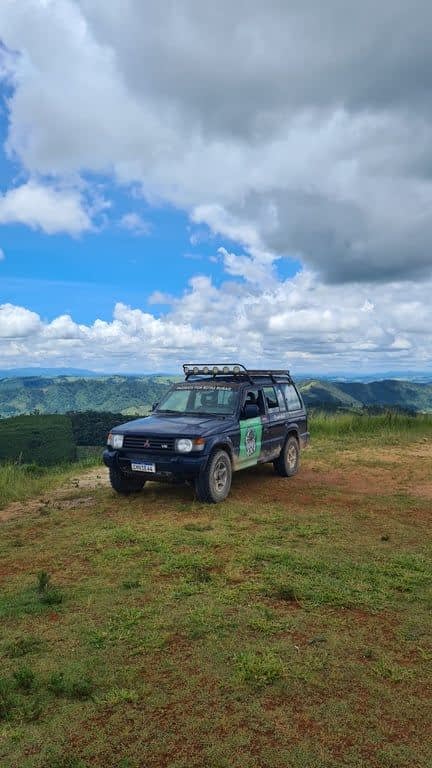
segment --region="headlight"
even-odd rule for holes
[[[175,441],[175,451],[182,453],[188,453],[192,451],[199,451],[203,450],[205,446],[205,442],[204,438],[188,439],[190,438],[180,438]]]
[[[124,435],[122,434],[109,433],[107,442],[112,448],[117,449],[121,449],[123,446]]]
[[[176,451],[183,453],[188,453],[192,451],[193,445],[193,441],[190,439],[181,438],[176,440],[175,447]]]

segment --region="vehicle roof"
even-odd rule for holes
[[[187,389],[193,387],[198,388],[204,385],[209,388],[224,387],[230,386],[231,387],[237,388],[244,384],[251,383],[237,377],[233,377],[227,376],[223,377],[219,376],[217,378],[195,376],[197,377],[189,377],[186,381],[178,382],[173,386],[178,389],[183,388]]]
[[[271,375],[263,373],[257,371],[256,373],[251,371],[249,375],[230,375],[230,374],[214,376],[206,375],[201,376],[199,375],[193,376],[189,375],[186,381],[176,383],[176,388],[183,386],[186,388],[195,385],[201,385],[205,384],[212,387],[227,386],[227,384],[236,387],[245,386],[250,387],[259,384],[265,384],[270,385],[276,383],[293,383],[290,374],[278,374],[276,373]]]
[[[248,369],[243,365],[239,363],[234,363],[230,364],[207,365],[195,364],[183,364],[183,369],[186,381],[211,381],[222,380],[226,382],[245,382],[250,384],[257,383],[262,383],[269,381],[275,383],[279,382],[292,383],[290,372],[286,369]]]

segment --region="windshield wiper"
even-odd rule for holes
[[[194,411],[192,412],[184,412],[184,415],[192,416],[216,418],[225,417],[233,414],[214,413],[208,412],[201,412]]]

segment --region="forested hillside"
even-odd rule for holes
[[[140,415],[148,413],[153,403],[159,401],[168,387],[177,377],[161,376],[117,376],[107,377],[76,377],[72,376],[38,377],[32,376],[0,379],[0,415],[4,417],[38,412],[42,414],[93,411],[130,415]],[[395,407],[421,412],[432,412],[432,384],[397,380],[386,380],[371,382],[354,382],[326,381],[317,379],[300,382],[300,387],[307,406],[326,410],[351,409],[357,410],[366,407]]]
[[[365,407],[397,407],[420,412],[432,412],[432,384],[397,380],[384,380],[367,383],[361,382],[334,382],[315,380],[301,382],[301,389],[304,400],[309,407],[328,408],[359,409]]]
[[[148,376],[134,377],[118,376],[93,378],[89,377],[58,376],[54,377],[21,377],[0,379],[0,416],[11,416],[32,413],[36,411],[42,414],[92,410],[128,414],[146,414],[154,402],[158,401],[171,382],[176,377],[158,376]]]

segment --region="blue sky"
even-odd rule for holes
[[[96,223],[94,232],[72,237],[66,234],[49,235],[24,225],[8,224],[1,228],[0,245],[6,257],[1,266],[1,302],[24,305],[49,321],[64,313],[71,314],[78,323],[90,323],[97,317],[107,320],[111,318],[114,304],[118,301],[149,310],[158,315],[164,311],[165,305],[147,301],[156,290],[179,297],[188,282],[194,275],[207,274],[217,286],[227,278],[217,248],[238,248],[238,244],[211,232],[205,225],[193,226],[186,212],[168,204],[151,205],[137,196],[132,187],[120,187],[107,177],[93,177],[92,181],[109,201],[110,205]],[[5,107],[0,118],[0,138],[3,148],[0,154],[1,192],[14,186],[21,172],[17,163],[11,161],[5,150],[7,134],[7,113]],[[126,230],[119,224],[123,216],[129,213],[137,214],[148,226],[148,233],[142,234]],[[299,262],[293,259],[278,263],[278,274],[288,277],[299,269]]]
[[[246,20],[238,5],[222,0],[213,8],[182,1],[166,10],[140,0],[83,3],[79,0],[26,0],[0,4],[0,366],[84,367],[99,370],[176,370],[184,359],[208,360],[235,359],[245,363],[288,365],[298,372],[432,369],[431,259],[430,99],[422,85],[432,65],[428,23],[412,25],[401,2],[390,13],[395,43],[389,50],[379,33],[371,37],[371,9],[377,30],[388,28],[389,12],[386,4],[343,9],[333,0],[325,6],[314,0],[308,12],[277,2],[270,9],[258,0],[250,0]],[[431,4],[419,0],[426,20]]]

